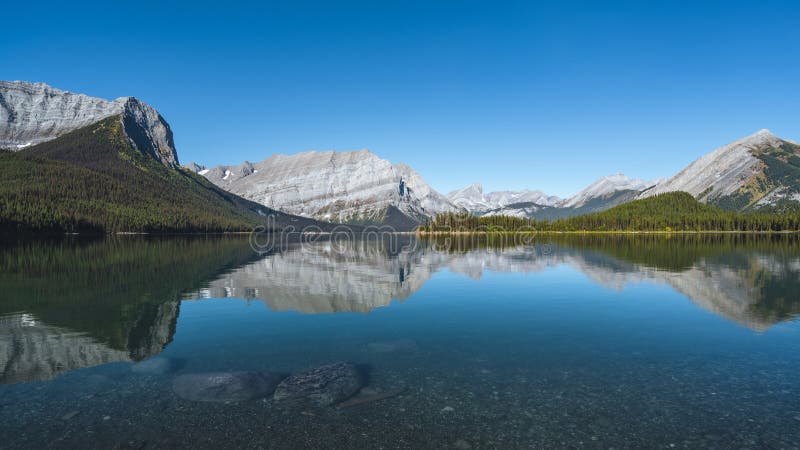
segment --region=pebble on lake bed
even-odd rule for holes
[[[339,362],[314,368],[304,372],[292,375],[282,381],[277,387],[274,394],[274,400],[284,402],[309,402],[321,406],[329,406],[347,399],[359,391],[364,384],[364,377],[356,365],[346,362]]]
[[[283,377],[277,374],[266,372],[216,372],[214,373],[201,373],[180,375],[173,380],[173,391],[181,398],[192,401],[211,402],[245,401],[267,396],[274,392],[277,385]]]

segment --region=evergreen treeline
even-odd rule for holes
[[[480,249],[501,250],[531,246],[537,247],[544,254],[565,251],[598,252],[619,260],[664,270],[681,271],[695,266],[701,259],[722,258],[739,253],[750,253],[767,252],[785,258],[796,258],[800,253],[800,235],[729,233],[685,234],[621,234],[599,233],[537,234],[501,233],[480,233],[476,234],[435,235],[423,236],[420,240],[434,250],[451,253],[462,253]]]
[[[548,221],[503,216],[475,217],[468,214],[442,214],[420,226],[419,230],[423,232],[491,232],[555,231],[608,231],[612,232],[635,231],[781,231],[800,231],[800,212],[795,212],[780,214],[758,213],[740,213],[724,210],[700,202],[686,192],[673,192],[658,195],[650,198],[632,201],[604,211],[585,215]]]
[[[97,123],[19,152],[0,152],[0,231],[115,232],[194,232],[248,231],[264,220],[253,211],[256,205],[220,189],[201,177],[187,170],[167,168],[158,161],[137,151],[127,142],[118,117],[111,117]]]

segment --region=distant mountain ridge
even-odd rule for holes
[[[508,205],[523,203],[533,203],[544,206],[554,206],[563,200],[556,196],[550,196],[541,191],[533,191],[529,190],[517,191],[499,191],[487,193],[483,193],[483,186],[479,183],[475,183],[464,188],[450,192],[447,196],[454,204],[469,211],[488,211],[504,207]]]
[[[504,204],[493,203],[489,200],[493,194],[484,194],[478,183],[447,194],[451,201],[477,216],[505,215],[509,216],[540,219],[552,219],[570,217],[600,211],[638,199],[669,192],[687,192],[702,202],[733,211],[784,211],[800,209],[800,145],[791,141],[778,138],[767,130],[763,129],[749,136],[734,141],[699,158],[673,176],[650,181],[630,178],[620,173],[600,178],[575,195],[563,200],[550,201],[558,197],[551,197],[538,191],[522,191],[538,193],[538,198]]]
[[[465,188],[451,192],[447,197],[454,203],[462,207],[471,213],[480,216],[491,216],[502,215],[525,218],[550,219],[573,216],[603,210],[634,199],[646,188],[654,185],[658,182],[629,178],[620,173],[600,178],[575,195],[565,199],[548,195],[540,191],[525,190],[516,192],[504,191],[484,194],[481,185],[476,183]]]
[[[687,191],[700,201],[731,210],[742,211],[767,209],[782,210],[800,207],[800,147],[795,143],[777,138],[765,129],[753,135],[737,140],[702,157],[672,177],[649,180],[631,178],[619,173],[601,177],[576,194],[564,199],[535,190],[485,192],[479,182],[442,196],[424,182],[414,171],[402,164],[392,164],[365,150],[353,152],[309,152],[292,155],[275,155],[260,163],[246,162],[236,166],[220,166],[208,169],[192,163],[192,169],[225,189],[264,205],[306,217],[345,222],[387,223],[385,212],[394,209],[396,217],[404,217],[406,227],[441,213],[465,211],[477,216],[508,216],[551,220],[598,212],[641,198],[664,192]],[[398,195],[401,179],[410,190],[405,197]]]

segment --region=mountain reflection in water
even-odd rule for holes
[[[546,239],[522,245],[512,245],[513,239],[493,241],[485,236],[440,242],[407,240],[398,244],[400,250],[391,254],[375,242],[354,242],[348,245],[325,242],[307,245],[260,259],[228,272],[209,282],[207,288],[185,295],[187,299],[231,297],[262,300],[271,310],[309,313],[366,312],[409,297],[438,271],[444,269],[479,280],[485,271],[535,273],[562,265],[578,270],[601,286],[621,291],[627,284],[647,281],[667,284],[703,308],[755,330],[764,330],[776,322],[793,318],[800,310],[800,251],[794,237],[767,238],[748,236],[708,236],[704,238],[622,237],[563,238],[555,242]]]
[[[800,310],[800,247],[795,236],[583,236],[539,237],[523,243],[512,237],[471,236],[466,238],[421,240],[399,235],[391,241],[318,242],[293,245],[262,255],[252,252],[248,240],[236,237],[194,238],[147,238],[123,237],[94,240],[72,239],[12,242],[0,252],[0,383],[12,383],[49,379],[66,371],[118,361],[135,362],[160,353],[173,339],[182,300],[230,297],[263,301],[271,310],[309,313],[366,312],[409,297],[442,269],[479,280],[486,271],[536,273],[563,266],[571,267],[603,287],[620,290],[630,283],[650,282],[667,285],[702,308],[753,330],[763,331],[778,322],[793,319]]]

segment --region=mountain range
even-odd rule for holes
[[[490,201],[496,197],[494,193],[484,195],[479,185],[451,192],[448,196],[450,200],[477,215],[506,215],[542,219],[549,219],[573,216],[605,210],[623,203],[668,192],[687,192],[702,202],[728,210],[748,212],[753,211],[782,212],[800,208],[800,145],[794,142],[778,138],[765,128],[756,133],[723,146],[697,159],[673,176],[649,181],[629,178],[622,174],[618,174],[602,177],[575,195],[562,200],[549,197],[538,191],[539,199],[507,203]]]
[[[273,155],[259,163],[245,162],[235,166],[219,166],[209,169],[194,163],[187,166],[220,187],[257,203],[290,213],[322,220],[356,223],[385,223],[413,227],[425,218],[446,212],[465,212],[478,216],[501,215],[550,220],[602,211],[627,202],[667,192],[686,191],[702,202],[730,210],[780,212],[800,208],[800,146],[793,142],[776,137],[765,129],[717,149],[693,162],[674,176],[652,180],[631,178],[619,173],[601,177],[573,196],[561,198],[535,190],[484,192],[479,182],[443,195],[439,194],[408,166],[389,162],[366,150],[343,152],[308,152],[291,155]]]
[[[649,182],[637,179],[631,179],[620,173],[603,177],[594,182],[575,195],[565,199],[548,195],[540,191],[503,191],[484,194],[481,186],[478,182],[466,188],[450,192],[447,197],[453,202],[473,214],[480,216],[493,216],[502,215],[516,217],[547,219],[566,217],[601,211],[634,199],[645,189],[656,184],[658,180]]]
[[[704,203],[735,211],[786,211],[800,208],[800,146],[763,130],[707,153],[673,176],[649,181],[616,174],[602,177],[571,197],[561,198],[536,190],[484,192],[479,182],[444,195],[436,191],[416,172],[405,164],[386,161],[367,150],[345,151],[311,151],[291,155],[273,154],[260,162],[208,167],[193,162],[181,167],[169,124],[154,108],[131,96],[108,100],[63,91],[41,83],[0,81],[0,150],[0,197],[0,229],[127,231],[227,231],[251,229],[270,217],[277,227],[315,225],[329,229],[336,223],[389,225],[399,230],[411,230],[422,222],[441,213],[464,212],[479,216],[505,215],[541,219],[555,219],[606,210],[620,204],[666,192],[685,191]]]

